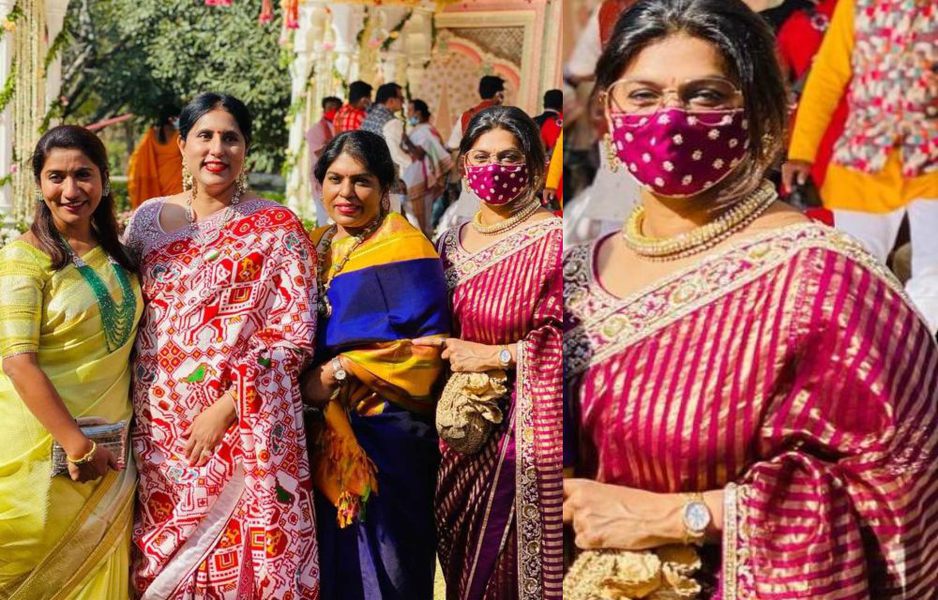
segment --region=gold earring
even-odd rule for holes
[[[614,173],[618,171],[621,162],[613,147],[612,139],[610,133],[605,133],[603,140],[604,143],[610,170]]]
[[[194,186],[194,180],[192,175],[186,164],[183,164],[182,171],[182,183],[183,191],[186,192],[192,190]]]
[[[36,190],[35,199],[37,203],[43,203],[44,201],[44,197],[41,191],[41,189],[37,188]]]
[[[238,176],[236,184],[237,188],[238,195],[241,196],[248,188],[248,181],[246,172],[243,168]]]

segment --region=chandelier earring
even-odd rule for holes
[[[182,169],[182,183],[183,191],[191,191],[194,187],[194,179],[187,165],[184,162]]]
[[[108,197],[111,193],[110,181],[109,180],[105,182],[102,193],[102,198],[104,197]]]
[[[246,170],[242,169],[238,176],[236,183],[238,194],[239,197],[247,191],[248,187],[248,180]]]
[[[35,197],[35,201],[39,204],[44,202],[44,197],[40,188],[36,189]]]
[[[612,172],[617,172],[621,163],[621,162],[613,146],[613,142],[610,134],[606,133],[603,138],[603,143],[605,148],[607,160],[609,167]]]

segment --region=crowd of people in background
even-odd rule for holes
[[[322,100],[322,119],[307,131],[307,141],[311,168],[314,168],[319,149],[331,136],[342,131],[362,129],[380,135],[387,143],[398,171],[395,187],[398,192],[392,202],[392,209],[403,214],[431,239],[438,239],[443,232],[470,219],[478,209],[479,201],[461,181],[462,176],[454,161],[461,140],[472,117],[486,108],[503,105],[505,100],[505,80],[495,75],[486,75],[481,78],[478,86],[479,102],[463,112],[453,124],[448,139],[444,140],[426,100],[418,98],[407,99],[401,86],[393,82],[380,85],[372,96],[372,86],[362,81],[355,81],[349,85],[349,101],[335,112],[332,107],[341,99],[330,97]],[[563,154],[562,138],[563,120],[563,92],[557,88],[546,92],[543,98],[543,112],[534,117],[545,151],[546,161],[556,175],[547,184],[542,198],[545,205],[559,212],[562,202],[562,189],[559,183],[562,174]],[[319,209],[319,188],[312,176],[313,193]],[[329,219],[323,210],[316,210],[321,225]]]

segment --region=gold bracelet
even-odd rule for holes
[[[66,454],[66,460],[70,463],[76,466],[81,466],[85,464],[90,463],[94,458],[95,453],[97,448],[96,442],[92,440],[92,447],[88,453],[78,459],[73,459]]]

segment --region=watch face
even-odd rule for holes
[[[500,362],[506,365],[510,363],[511,359],[511,354],[509,350],[504,349],[499,352],[498,358]]]
[[[686,505],[684,513],[684,523],[688,530],[695,532],[704,532],[709,524],[711,519],[710,513],[706,505],[700,502],[691,502]]]

